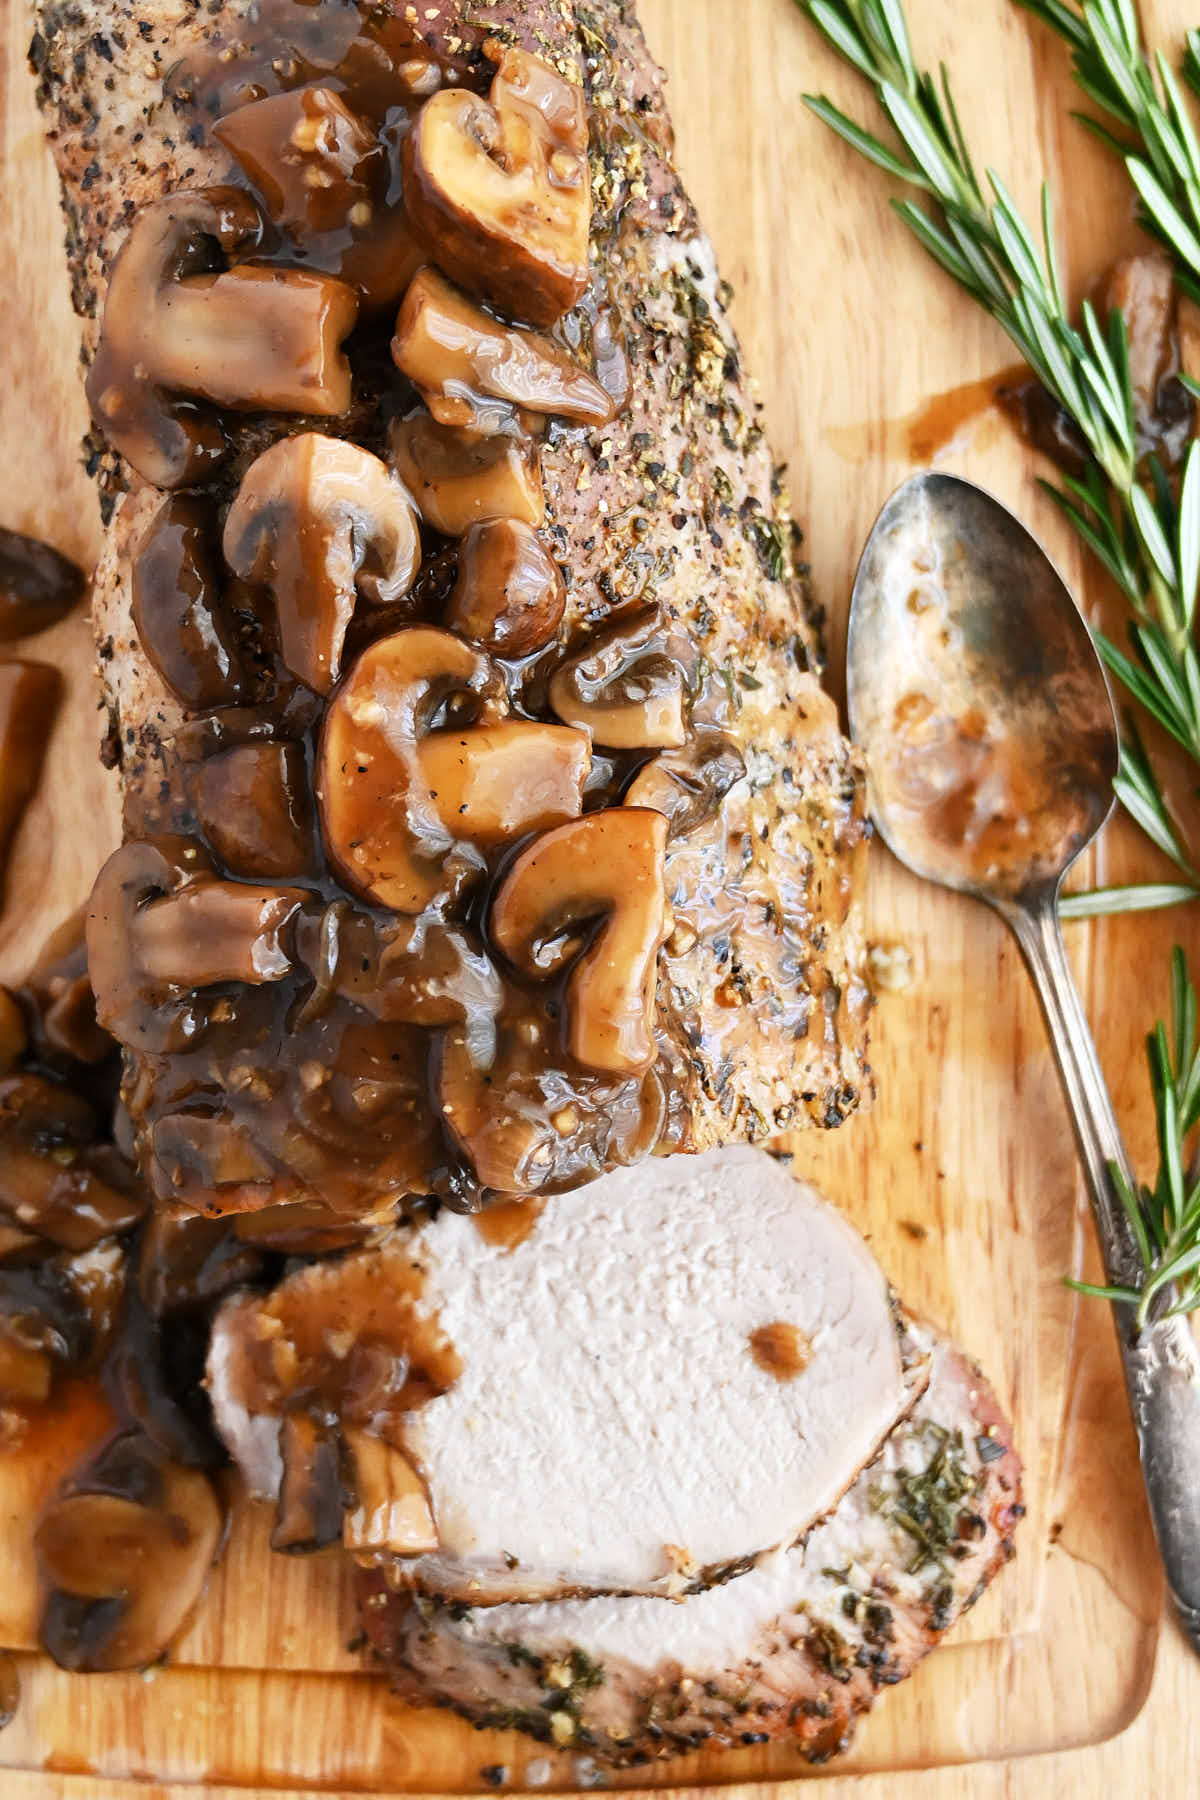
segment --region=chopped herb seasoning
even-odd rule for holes
[[[913,1540],[917,1547],[907,1571],[916,1574],[931,1563],[942,1569],[959,1535],[960,1520],[967,1508],[965,1503],[978,1491],[979,1479],[968,1470],[961,1431],[952,1433],[932,1421],[924,1421],[918,1431],[932,1452],[924,1469],[916,1473],[900,1468],[871,1489],[871,1503]]]

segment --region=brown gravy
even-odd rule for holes
[[[475,1217],[476,1228],[481,1238],[489,1245],[511,1252],[529,1239],[537,1224],[545,1205],[544,1199],[533,1199],[525,1201],[507,1201],[496,1204]]]
[[[169,500],[139,548],[137,620],[146,651],[190,714],[160,750],[160,779],[145,785],[126,830],[132,839],[158,838],[220,879],[276,879],[229,848],[265,839],[257,819],[233,820],[204,805],[206,758],[269,744],[289,778],[263,797],[274,817],[296,822],[290,859],[305,887],[286,975],[260,985],[230,979],[187,994],[187,941],[180,940],[178,1029],[147,990],[144,1017],[106,1018],[138,1056],[126,1089],[141,1164],[155,1197],[219,1217],[312,1201],[348,1218],[427,1192],[468,1211],[499,1197],[572,1185],[679,1131],[674,1057],[665,1048],[648,1071],[607,1074],[580,1064],[568,1049],[564,979],[526,980],[487,949],[489,898],[510,843],[476,850],[469,888],[432,908],[423,948],[403,952],[405,995],[372,993],[391,922],[349,892],[313,824],[325,705],[282,661],[276,569],[250,586],[222,562],[221,515],[230,480],[218,470],[204,489]],[[250,19],[215,20],[208,43],[170,72],[167,98],[182,121],[239,147],[242,174],[271,220],[251,260],[338,268],[359,227],[339,227],[370,202],[373,222],[400,212],[399,161],[413,118],[439,86],[487,91],[497,70],[482,53],[487,27],[464,32],[459,52],[438,61],[425,40],[431,27],[340,0],[266,0]],[[278,97],[315,82],[357,116],[345,168],[329,160],[328,217],[270,193],[269,170],[322,123]],[[345,647],[347,665],[376,638],[415,623],[442,623],[460,552],[423,520],[423,566],[411,591],[397,604],[357,606]],[[598,289],[550,332],[585,372],[625,398],[623,355]],[[565,650],[555,638],[526,655],[498,645],[491,662],[505,718],[556,723],[546,695],[549,671]],[[618,805],[645,753],[594,757],[585,810]],[[514,1154],[500,1136],[515,1115],[528,1123],[529,1156],[514,1177]],[[359,325],[352,355],[386,353],[381,323]],[[457,1128],[469,1117],[488,1138],[488,1174]],[[363,408],[352,437],[381,451],[379,423]],[[463,975],[460,986],[438,1012],[421,995]],[[218,131],[222,118],[260,101],[270,112]],[[450,713],[430,718],[423,730],[473,722]],[[288,182],[314,170],[285,162]],[[114,944],[131,921],[113,917]],[[582,948],[599,922],[583,921]]]
[[[780,1320],[756,1329],[750,1333],[748,1341],[754,1361],[763,1370],[781,1382],[793,1380],[806,1370],[811,1360],[812,1343],[795,1325]]]

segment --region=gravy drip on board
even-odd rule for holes
[[[687,1147],[677,1047],[636,1027],[652,1010],[658,949],[671,931],[661,812],[673,835],[704,828],[742,767],[723,731],[729,699],[651,604],[616,609],[603,630],[571,639],[561,626],[563,573],[543,538],[538,438],[600,427],[626,404],[629,371],[587,247],[590,206],[586,110],[572,75],[481,29],[453,56],[434,57],[405,20],[341,4],[270,3],[233,41],[171,71],[169,92],[239,163],[245,184],[169,196],[135,216],[109,288],[133,265],[151,315],[153,350],[130,358],[106,316],[90,389],[97,416],[138,473],[170,490],[140,541],[133,604],[143,648],[189,716],[164,748],[172,780],[96,885],[88,938],[101,1019],[137,1058],[124,1088],[145,1176],[158,1202],[216,1216],[320,1202],[320,1216],[385,1218],[399,1200],[430,1193],[458,1208],[573,1185],[656,1148]],[[387,400],[368,415],[353,400],[359,369],[388,367]],[[249,454],[230,415],[278,416]],[[227,336],[235,318],[255,353],[245,386]],[[498,906],[519,933],[507,955],[492,930]],[[636,964],[605,974],[609,943]],[[269,357],[254,335],[276,320]]]

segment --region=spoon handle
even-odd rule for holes
[[[1150,1508],[1168,1581],[1180,1621],[1194,1649],[1200,1652],[1200,1354],[1186,1319],[1162,1319],[1138,1333],[1134,1308],[1124,1302],[1112,1305]],[[1040,998],[1085,1170],[1108,1283],[1140,1288],[1143,1274],[1141,1258],[1109,1169],[1115,1163],[1137,1191],[1083,1008],[1068,963],[1054,896],[1028,910],[1006,906],[1000,909],[1016,935]]]

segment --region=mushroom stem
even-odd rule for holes
[[[294,965],[291,951],[284,941],[285,930],[309,895],[305,890],[264,888],[210,879],[148,904],[138,914],[136,925],[137,954],[140,971],[151,985],[204,987],[231,980],[256,984],[284,979]]]
[[[229,449],[221,423],[183,396],[193,396],[235,410],[295,411],[329,416],[345,412],[350,405],[350,370],[339,346],[356,321],[359,300],[353,290],[332,277],[300,270],[239,263],[233,268],[213,268],[223,259],[255,249],[264,223],[256,202],[240,188],[216,187],[170,194],[136,212],[128,236],[110,271],[99,345],[86,385],[93,416],[117,449],[144,479],[167,489],[188,484],[211,472]]]
[[[157,320],[161,335],[148,346],[147,372],[163,389],[185,391],[227,408],[338,416],[350,405],[350,368],[339,347],[358,316],[354,292],[333,278],[308,271],[244,264],[216,274],[195,276],[174,285],[161,297]]]

